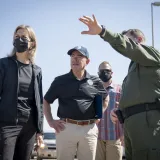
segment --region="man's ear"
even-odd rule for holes
[[[142,41],[142,37],[137,37],[138,43],[141,43]]]
[[[87,59],[87,63],[86,61],[87,65],[88,65],[90,61],[90,59]]]

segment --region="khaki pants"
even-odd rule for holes
[[[122,160],[122,156],[123,152],[120,140],[108,140],[106,141],[98,140],[97,145],[96,160]]]
[[[77,154],[77,156],[78,160],[95,160],[96,150],[97,145],[98,129],[96,124],[92,124],[83,126],[78,125],[69,123],[66,123],[65,126],[66,128],[62,131],[60,133],[56,133],[56,138],[57,156],[57,160],[74,160],[75,155]]]

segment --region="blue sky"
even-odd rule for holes
[[[86,67],[90,74],[96,75],[98,66],[103,61],[108,61],[111,63],[114,73],[114,82],[121,84],[126,74],[130,60],[122,56],[115,51],[105,42],[98,36],[81,35],[80,31],[88,29],[77,19],[85,14],[90,16],[94,13],[99,23],[105,25],[107,29],[117,33],[127,29],[133,28],[137,28],[143,31],[147,40],[146,45],[152,45],[151,26],[151,4],[152,0],[142,0],[138,1],[132,0],[68,0],[29,0],[25,1],[19,0],[2,0],[0,3],[0,36],[1,34],[0,43],[1,44],[0,51],[0,58],[6,56],[12,49],[12,43],[13,33],[16,27],[21,24],[26,24],[31,26],[35,31],[38,41],[38,47],[36,59],[36,63],[43,69],[43,87],[45,94],[54,78],[60,74],[64,74],[70,70],[70,57],[66,54],[69,49],[75,46],[80,45],[86,46],[90,54],[91,63]],[[155,48],[160,49],[160,20],[158,15],[160,15],[160,7],[154,7],[154,21],[155,43]],[[52,111],[54,118],[57,118],[56,113],[58,104],[57,101],[52,105]],[[46,131],[50,129],[45,120],[44,128]]]

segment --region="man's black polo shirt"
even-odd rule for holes
[[[103,86],[102,82],[98,77],[89,75],[87,71],[83,80],[78,80],[73,74],[71,70],[69,73],[56,77],[52,83],[44,98],[48,103],[53,103],[55,99],[58,99],[59,103],[58,111],[57,116],[60,118],[68,118],[76,120],[83,120],[94,119],[95,115],[94,101],[95,95],[100,94],[105,98],[107,96],[105,88]]]

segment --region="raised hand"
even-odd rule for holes
[[[93,14],[92,16],[94,17],[92,18],[88,16],[84,16],[78,19],[81,21],[81,22],[88,26],[88,31],[82,31],[81,34],[97,35],[102,31],[102,27],[101,26],[97,21],[95,16]]]

